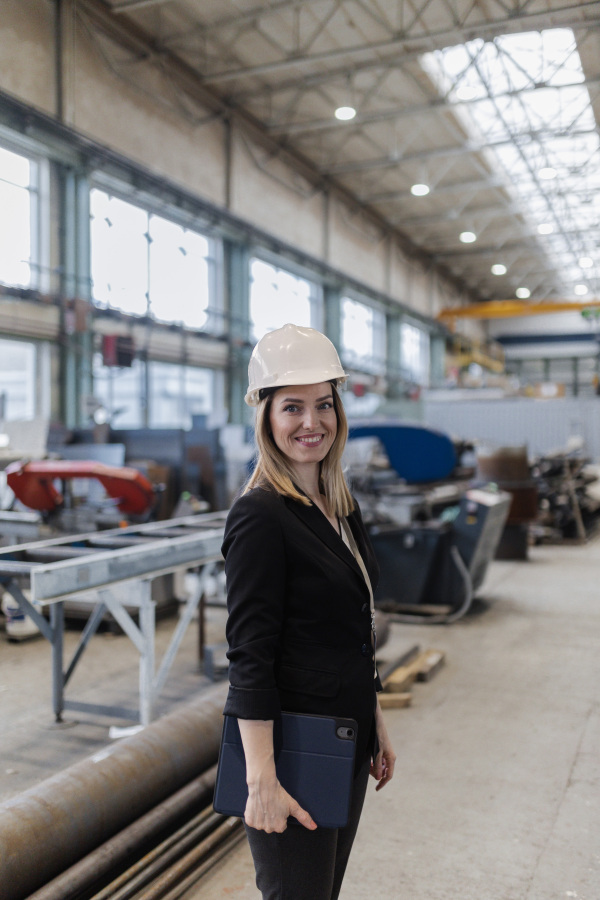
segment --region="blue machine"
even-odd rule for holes
[[[410,483],[418,483],[444,480],[450,476],[457,462],[455,449],[451,440],[447,435],[417,423],[403,422],[382,422],[363,420],[350,426],[349,439],[364,437],[375,437],[379,439],[387,454],[390,464],[399,477]]]

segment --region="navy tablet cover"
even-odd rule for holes
[[[274,722],[274,743],[276,770],[281,784],[300,805],[309,812],[318,826],[336,828],[347,824],[353,776],[357,723],[351,719],[283,712]],[[224,815],[243,816],[248,796],[244,754],[237,718],[225,716],[216,781],[213,808]]]

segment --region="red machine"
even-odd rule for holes
[[[154,487],[139,471],[129,467],[114,467],[91,461],[45,460],[33,462],[18,462],[10,464],[6,469],[8,485],[18,499],[27,507],[43,512],[54,512],[63,505],[64,499],[53,483],[57,479],[96,479],[102,484],[107,494],[114,499],[119,510],[125,514],[142,515],[154,505],[155,495]]]

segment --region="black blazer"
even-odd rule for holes
[[[306,506],[267,489],[257,488],[237,500],[228,515],[223,546],[227,584],[228,618],[227,629],[230,689],[223,713],[241,718],[272,720],[283,710],[354,718],[358,724],[357,762],[372,750],[375,691],[381,688],[375,676],[371,641],[369,591],[355,557],[316,505]],[[374,588],[378,577],[378,566],[358,506],[348,520]]]

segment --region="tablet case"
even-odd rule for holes
[[[276,772],[281,784],[300,805],[309,812],[318,826],[335,828],[347,825],[352,786],[357,729],[357,723],[352,719],[284,712],[274,722],[274,745]],[[216,811],[225,815],[243,816],[248,796],[244,753],[237,718],[225,716],[218,765],[213,806]]]

